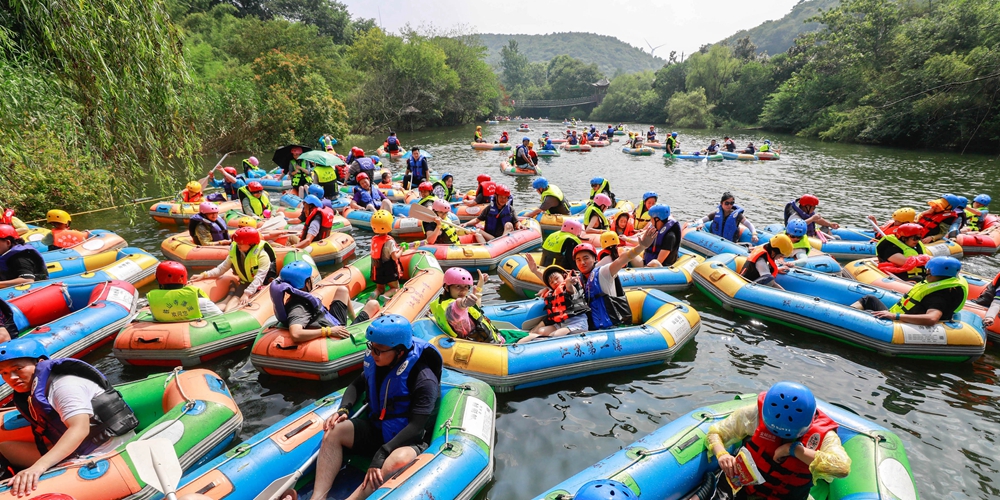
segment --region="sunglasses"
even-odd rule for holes
[[[722,205],[726,206],[730,206],[734,204],[734,201],[725,201],[727,202],[723,202]]]
[[[395,350],[391,348],[386,350],[381,350],[376,348],[373,343],[369,341],[366,345],[371,352],[373,356],[379,356],[384,353],[391,352]]]

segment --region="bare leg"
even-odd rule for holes
[[[387,198],[382,200],[381,204],[381,208],[391,213],[392,213],[392,202],[388,199]]]
[[[399,281],[395,281],[388,284],[388,290],[383,294],[387,299],[393,297],[400,289],[400,285]]]
[[[340,470],[343,460],[343,447],[352,448],[354,443],[354,424],[349,419],[338,424],[331,430],[324,433],[317,461],[314,488],[311,500],[325,500],[327,495],[335,480],[337,474]]]
[[[479,232],[477,232],[473,234],[475,238],[478,244],[485,244],[487,240],[484,234]]]
[[[378,313],[380,309],[380,303],[376,300],[368,300],[363,308],[363,312],[367,313],[369,318],[375,317],[373,316]]]
[[[371,295],[372,300],[373,299],[377,299],[377,298],[385,293],[385,285],[377,284],[375,290]]]
[[[658,260],[653,260],[646,264],[646,267],[651,267],[649,268],[658,267],[663,267],[662,263]]]
[[[239,295],[231,295],[226,301],[224,307],[222,308],[224,313],[227,313],[237,309],[239,301]]]
[[[413,461],[417,456],[416,452],[411,446],[404,446],[394,450],[385,461],[381,469],[383,479],[387,479],[396,471]],[[376,490],[370,487],[362,489],[364,484],[357,488],[348,498],[348,500],[361,500],[367,498]]]

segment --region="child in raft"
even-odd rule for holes
[[[541,273],[531,254],[527,254],[526,258],[529,270],[541,279],[546,288],[542,290],[538,296],[544,300],[546,314],[542,321],[530,331],[524,342],[530,341],[540,337],[556,337],[572,334],[585,332],[589,330],[588,317],[589,307],[584,288],[576,273],[568,271],[557,265],[550,265]]]
[[[372,231],[377,235],[371,238],[371,270],[372,280],[377,286],[371,298],[375,299],[381,296],[388,298],[392,297],[400,288],[400,271],[401,267],[399,259],[402,251],[390,235],[394,221],[393,215],[385,210],[377,210],[371,218]]]
[[[384,189],[393,189],[393,186],[390,172],[383,172],[379,183],[377,188]]]
[[[478,342],[494,344],[524,343],[529,335],[525,332],[502,332],[496,328],[485,314],[481,306],[481,294],[488,277],[480,271],[478,282],[474,287],[472,276],[467,270],[458,267],[449,269],[445,272],[443,281],[444,285],[443,291],[437,300],[431,301],[430,310],[439,327],[450,336]]]
[[[432,204],[432,209],[436,216],[435,222],[429,223],[425,230],[427,236],[426,240],[428,244],[436,244],[459,245],[463,243],[460,240],[457,226],[452,224],[447,221],[448,215],[451,211],[451,205],[447,202],[439,198],[435,198]],[[476,232],[471,234],[473,234],[477,243],[481,244],[485,244],[486,240],[482,234]]]
[[[598,265],[609,264],[619,258],[620,254],[619,249],[622,243],[622,240],[617,232],[613,231],[605,231],[600,238],[601,249],[597,256],[598,261]],[[644,266],[642,256],[636,256],[629,262],[629,267],[638,268]],[[635,241],[634,245],[638,245],[638,238],[629,238]]]

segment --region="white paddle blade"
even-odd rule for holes
[[[129,443],[126,449],[136,468],[137,474],[142,481],[160,492],[165,494],[174,492],[182,476],[182,469],[172,443],[168,440],[163,438],[157,438],[148,440],[140,440]]]
[[[303,473],[297,470],[295,472],[274,480],[260,493],[253,500],[278,500],[281,494],[293,487]],[[308,463],[312,463],[311,459]]]

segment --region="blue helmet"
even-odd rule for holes
[[[671,135],[673,137],[677,137],[678,133],[676,132],[672,132]]]
[[[765,426],[771,433],[784,440],[789,440],[798,438],[805,434],[812,422],[816,411],[816,401],[811,391],[803,385],[793,382],[783,381],[775,384],[767,391],[762,404],[761,412]]]
[[[284,266],[280,273],[280,279],[285,282],[298,289],[303,289],[307,280],[312,277],[314,269],[310,264],[304,261],[294,261]]]
[[[535,179],[532,183],[533,189],[547,189],[549,186],[547,179],[543,177],[540,177]]]
[[[303,199],[303,203],[311,205],[315,207],[322,207],[323,204],[320,198],[314,195],[310,194]]]
[[[771,144],[771,141],[769,139],[765,139],[763,142],[766,144]]]
[[[0,362],[15,359],[25,358],[40,359],[48,359],[47,349],[37,340],[31,336],[25,336],[0,344]]]
[[[642,196],[642,200],[644,203],[647,199],[652,198],[657,198],[658,200],[658,194],[655,192],[649,191],[651,192],[645,192]]]
[[[956,208],[960,201],[958,196],[951,194],[945,194],[941,196],[952,208]]]
[[[376,155],[373,155],[369,157],[373,163],[380,163],[380,157]]]
[[[447,179],[448,178],[453,178],[454,176],[450,173],[445,172],[440,178],[443,181]]]
[[[991,201],[991,197],[989,195],[985,194],[980,194],[975,197],[973,201],[982,205],[989,205]]]
[[[788,222],[786,226],[786,230],[787,235],[794,237],[801,237],[805,236],[808,228],[808,224],[804,221],[800,219],[793,219]]]
[[[528,136],[524,136],[522,139],[522,142],[530,142],[530,138]]]
[[[930,259],[925,266],[926,271],[930,276],[943,277],[956,277],[960,271],[962,266],[960,261],[953,257],[938,256]]]
[[[968,200],[966,197],[962,196],[958,196],[957,199],[957,203],[954,207],[954,208],[959,209],[963,209],[967,207],[968,205]]]
[[[571,497],[575,500],[632,500],[638,498],[626,485],[618,481],[607,479],[600,479],[587,482]]]
[[[670,217],[671,211],[670,206],[663,204],[657,204],[649,209],[648,213],[651,218],[659,219],[665,221]]]
[[[308,188],[308,194],[315,196],[319,198],[323,198],[325,194],[324,188],[317,184],[311,184]]]
[[[590,185],[600,185],[604,183],[605,179],[601,177],[595,177],[590,180]]]
[[[408,349],[412,348],[413,332],[412,327],[408,319],[398,314],[387,314],[375,319],[368,327],[366,331],[366,339],[371,342],[388,346],[395,347],[401,345]]]

